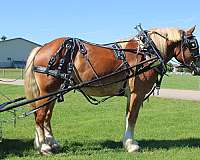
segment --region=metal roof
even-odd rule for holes
[[[22,40],[36,45],[41,46],[41,44],[36,43],[26,39],[22,38],[11,38],[13,39],[8,39],[0,41],[0,43],[11,41],[16,40]]]

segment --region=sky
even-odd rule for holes
[[[0,29],[0,36],[5,35],[8,39],[20,37],[41,44],[46,43],[56,38],[68,36],[82,39],[96,43],[104,43],[113,42],[120,39],[133,36],[137,33],[134,26],[141,22],[144,29],[170,27],[177,27],[183,29],[187,29],[197,24],[195,34],[199,40],[200,38],[200,0],[194,0],[190,1],[182,0],[121,0],[120,1],[114,0],[55,0],[57,1],[49,0],[1,0]]]

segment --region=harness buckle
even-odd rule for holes
[[[61,93],[57,95],[57,102],[63,102],[64,101],[64,97],[62,93]]]

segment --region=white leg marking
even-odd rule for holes
[[[50,128],[50,123],[46,123],[45,121],[44,126],[45,139],[45,143],[51,146],[52,150],[56,151],[60,149],[60,145],[55,139],[52,133],[51,126]]]
[[[44,155],[47,155],[52,154],[52,148],[47,144],[43,143],[41,146],[40,153]]]
[[[53,153],[51,152],[52,148],[47,144],[45,144],[45,141],[44,132],[43,128],[38,125],[36,125],[35,139],[34,144],[35,148],[38,149],[41,154],[46,155]]]
[[[128,120],[128,116],[126,116],[125,125],[126,123],[125,127],[126,125],[123,141],[123,145],[125,149],[129,152],[134,152],[139,150],[139,146],[137,141],[134,141],[133,136],[134,136],[134,132],[132,128],[130,126]]]
[[[44,144],[44,135],[43,130],[40,126],[36,124],[35,129],[36,129],[35,134],[35,139],[34,144],[36,149],[39,149],[41,146],[43,142]]]
[[[39,132],[35,131],[35,135],[34,146],[35,149],[39,149],[40,147],[39,138],[38,133]]]

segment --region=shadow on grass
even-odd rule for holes
[[[124,148],[122,148],[122,144],[123,143],[114,141],[108,140],[104,141],[86,141],[82,142],[72,141],[65,141],[65,143],[64,143],[61,151],[62,153],[71,154],[79,154],[90,155],[95,153],[96,152],[105,152],[103,153],[110,151],[114,152],[118,152]]]
[[[0,159],[4,159],[5,158],[9,155],[13,155],[19,157],[20,157],[24,156],[30,152],[30,150],[33,150],[34,149],[33,144],[33,139],[23,139],[25,140],[19,139],[3,139],[2,143],[1,141],[0,144]]]
[[[123,151],[123,147],[122,142],[118,142],[110,140],[105,140],[107,141],[101,141],[85,142],[79,143],[81,142],[67,141],[64,144],[61,152],[69,154],[70,153],[89,154],[91,154],[95,152],[96,151],[104,151],[102,152],[109,151],[116,152]],[[200,139],[196,138],[188,138],[188,139],[168,140],[141,140],[140,139],[139,144],[142,150],[147,148],[151,150],[160,149],[180,148],[188,147],[192,148],[195,147],[199,148],[200,146]]]
[[[179,148],[189,147],[191,148],[195,147],[199,148],[200,146],[200,139],[198,138],[189,138],[187,139],[170,140],[140,140],[139,143],[140,147],[144,149],[146,148],[151,149],[162,149]]]
[[[65,141],[61,150],[59,153],[73,154],[82,154],[89,155],[93,154],[97,152],[123,152],[123,149],[122,142],[118,142],[110,140],[100,141],[91,141],[87,140],[82,142],[72,141],[68,140],[70,141]],[[31,139],[20,140],[18,139],[4,139],[3,142],[0,142],[0,159],[4,159],[10,156],[24,157],[28,155],[35,155],[36,151],[32,151],[34,150],[33,144],[33,140]],[[152,150],[159,149],[165,149],[176,148],[181,147],[179,148],[190,147],[200,147],[200,139],[196,138],[187,138],[189,139],[169,140],[141,140],[140,139],[139,144],[142,149],[148,149]]]

